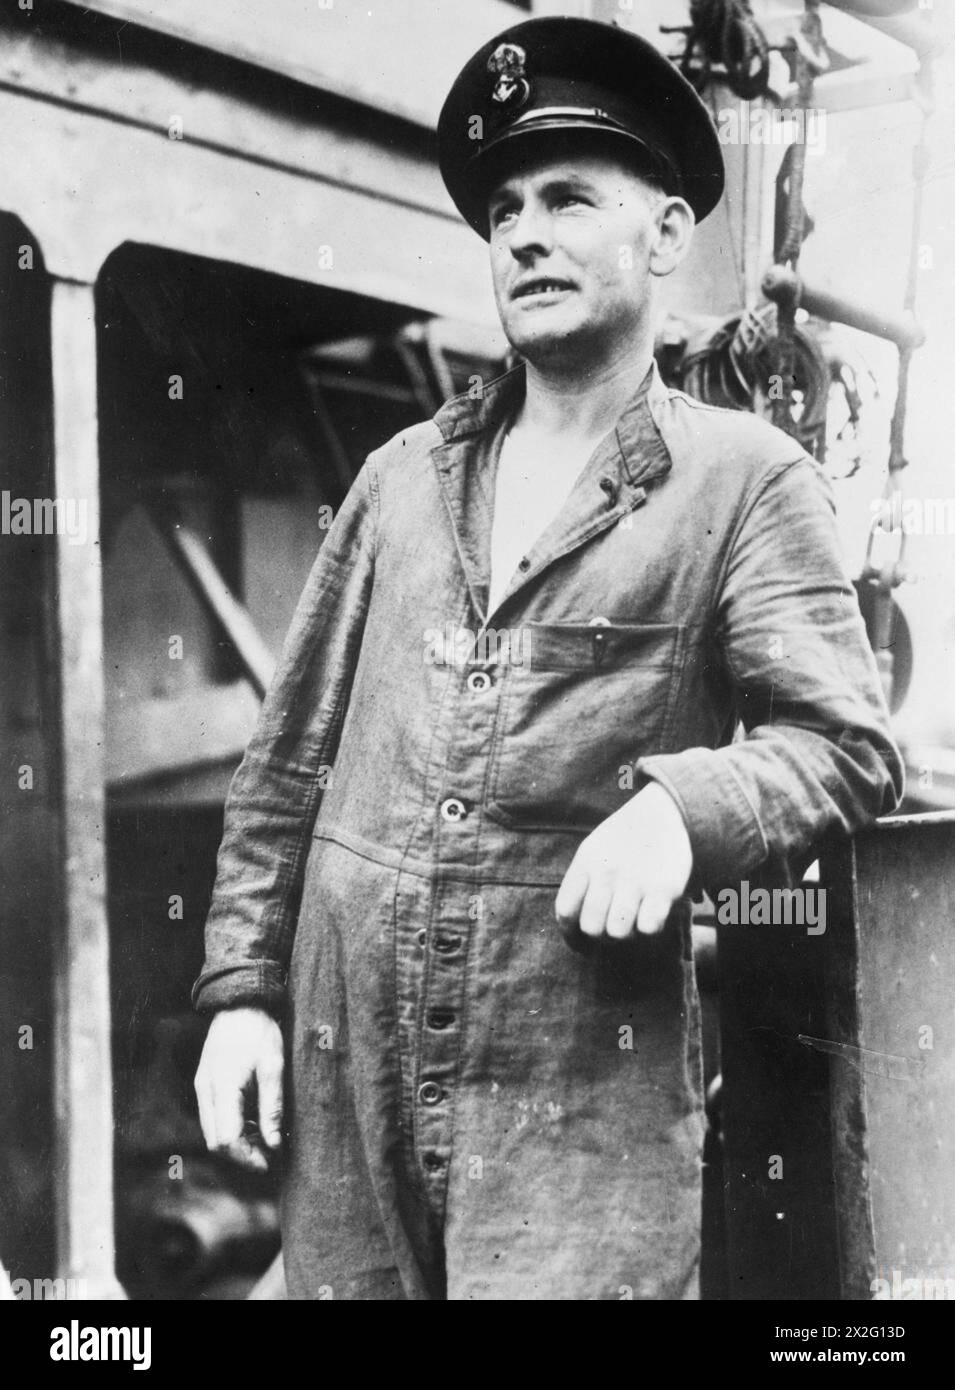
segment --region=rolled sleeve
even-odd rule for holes
[[[199,1012],[210,1013],[219,1009],[247,1005],[261,1008],[277,1017],[281,1015],[285,999],[286,971],[278,962],[263,959],[236,965],[207,966],[193,988],[193,1001]]]
[[[782,870],[830,829],[851,833],[897,806],[903,791],[903,763],[891,733],[887,708],[853,587],[844,572],[829,483],[809,456],[775,467],[753,490],[728,551],[716,609],[717,642],[746,737],[718,749],[696,747],[641,759],[637,770],[666,788],[681,809],[693,848],[695,873],[706,884],[739,878],[767,861]]]

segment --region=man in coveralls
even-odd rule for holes
[[[388,442],[368,458],[324,543],[300,602],[261,719],[230,791],[196,1007],[214,1013],[196,1085],[207,1142],[258,1164],[284,1144],[283,1251],[291,1298],[371,1299],[676,1299],[698,1297],[702,1115],[699,1015],[690,944],[690,894],[761,871],[786,876],[823,831],[854,830],[897,805],[903,773],[853,591],[844,574],[826,480],[794,440],[754,416],[710,408],[663,386],[653,361],[653,286],[683,259],[694,225],[721,197],[723,166],[711,119],[692,89],[653,47],[628,32],[584,20],[541,19],[519,24],[485,44],[457,78],[438,123],[441,173],[460,212],[487,240],[501,323],[522,364]]]

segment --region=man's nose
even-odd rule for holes
[[[540,205],[528,202],[524,204],[509,234],[508,242],[512,255],[519,260],[524,260],[533,255],[546,254],[552,249],[553,240],[551,219],[546,209]]]

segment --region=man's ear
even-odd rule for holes
[[[656,210],[656,237],[650,249],[649,265],[650,273],[661,278],[671,274],[687,255],[695,225],[695,216],[689,205],[683,198],[671,196],[662,198]]]

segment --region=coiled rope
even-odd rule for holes
[[[713,66],[720,65],[725,71],[727,84],[735,94],[746,100],[766,94],[769,77],[769,46],[747,0],[690,0],[690,25],[687,31],[687,41],[681,64],[681,71],[698,89],[710,80]]]

